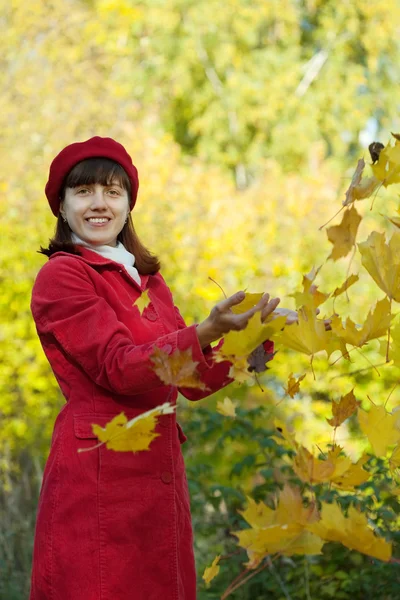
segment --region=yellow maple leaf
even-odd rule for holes
[[[385,234],[374,231],[371,233],[366,241],[358,244],[359,249],[362,257],[362,263],[375,282],[385,293],[390,298],[400,303],[400,231],[395,230],[387,245],[385,242]]]
[[[238,304],[231,307],[231,311],[236,314],[241,314],[255,307],[262,298],[264,293],[245,293],[244,299]]]
[[[332,318],[331,323],[332,331],[346,343],[356,346],[361,346],[369,341],[386,335],[392,319],[390,301],[386,297],[376,303],[375,308],[370,310],[361,329],[349,318],[347,317],[344,328],[340,318],[336,315]]]
[[[329,482],[335,477],[341,476],[350,467],[351,463],[350,458],[338,456],[342,448],[336,446],[333,450],[329,451],[326,459],[322,460],[314,456],[308,449],[303,446],[299,446],[296,455],[293,460],[293,469],[300,479],[305,482],[312,484],[316,483]]]
[[[355,550],[383,561],[387,561],[391,559],[392,545],[381,538],[377,537],[369,526],[366,515],[358,511],[351,505],[346,518],[337,504],[329,504],[322,501],[321,516],[321,520],[315,523],[308,525],[309,530],[324,540],[328,541],[339,542],[350,549]]]
[[[233,356],[231,355],[228,360],[232,363],[229,371],[228,376],[236,381],[236,382],[241,383],[253,378],[252,373],[248,370],[249,364],[246,356]]]
[[[349,466],[349,467],[342,475],[331,478],[331,483],[342,490],[351,491],[363,483],[364,483],[371,477],[371,473],[368,472],[363,469],[363,465],[370,459],[367,455],[363,455],[356,463]]]
[[[275,510],[271,509],[262,502],[258,503],[248,497],[248,507],[243,511],[239,511],[252,528],[232,533],[238,538],[238,545],[246,549],[249,559],[248,568],[255,568],[264,556],[277,552],[289,556],[295,554],[320,554],[324,542],[317,536],[305,531],[305,527],[316,520],[318,515],[313,504],[305,508],[300,492],[286,484],[284,489],[280,492]]]
[[[316,309],[329,298],[329,295],[318,291],[318,287],[313,283],[321,267],[317,269],[313,268],[310,272],[303,276],[302,282],[303,290],[302,292],[296,292],[290,295],[295,299],[296,309],[298,310],[305,307],[309,309],[309,312],[315,314]]]
[[[205,385],[201,380],[197,368],[198,362],[193,361],[191,347],[184,351],[175,350],[171,355],[156,346],[150,357],[154,370],[157,375],[165,384],[180,387],[186,387],[195,388],[203,390],[207,389]]]
[[[224,336],[224,343],[215,355],[216,361],[230,360],[239,357],[239,358],[248,357],[254,349],[265,341],[271,339],[285,326],[286,320],[286,316],[277,317],[270,321],[262,323],[260,312],[256,312],[249,320],[246,328],[240,331],[231,331]]]
[[[220,570],[219,561],[221,557],[221,555],[217,555],[214,559],[210,567],[206,567],[202,577],[205,582],[208,587],[210,583],[216,576],[217,576]]]
[[[347,256],[354,246],[358,228],[362,218],[357,212],[353,205],[351,208],[346,210],[340,224],[335,226],[329,227],[327,231],[328,240],[334,245],[331,253],[328,258],[330,258],[335,261],[342,257]]]
[[[371,166],[374,176],[386,187],[391,184],[400,183],[400,143],[396,138],[394,146],[391,146],[390,143],[384,148],[380,152],[378,161],[373,165]]]
[[[379,457],[385,457],[389,447],[397,443],[400,439],[400,431],[397,427],[397,416],[387,411],[384,406],[378,406],[372,405],[368,413],[359,407],[358,412],[358,418],[361,429],[368,439],[372,447],[374,454]]]
[[[369,457],[363,456],[357,463],[353,464],[349,458],[342,455],[342,448],[335,444],[332,449],[328,451],[326,459],[321,459],[317,458],[302,446],[298,447],[296,456],[293,461],[293,469],[302,481],[312,484],[329,482],[343,490],[351,490],[368,480],[371,474],[366,471],[362,468]]]
[[[360,184],[362,177],[363,171],[365,167],[365,160],[362,158],[358,160],[357,165],[355,170],[349,187],[345,195],[345,199],[342,204],[344,207],[350,204],[354,201],[353,194],[353,190]]]
[[[149,296],[149,292],[150,291],[146,290],[142,292],[142,293],[136,300],[134,303],[134,307],[135,305],[139,310],[140,314],[143,314],[144,309],[148,307],[151,302],[151,300]]]
[[[354,274],[351,274],[340,287],[335,289],[332,295],[332,297],[336,298],[337,297],[343,293],[347,291],[347,289],[359,280],[359,276]]]
[[[304,526],[319,519],[319,514],[315,503],[311,503],[307,506],[304,506],[302,496],[299,489],[288,484],[285,484],[278,497],[277,506],[274,512],[274,522],[284,524],[291,522],[299,524]]]
[[[286,394],[287,393],[292,399],[300,390],[300,384],[302,380],[306,377],[306,374],[304,374],[297,379],[293,377],[293,373],[290,373],[288,380],[287,386],[288,387],[284,388]]]
[[[238,511],[248,523],[251,527],[256,528],[266,527],[274,523],[274,510],[268,507],[265,503],[261,501],[257,503],[255,500],[250,497],[247,497],[247,507],[242,511]]]
[[[317,483],[331,483],[344,490],[353,490],[356,486],[360,485],[369,479],[370,474],[362,468],[369,458],[363,455],[357,463],[353,464],[349,458],[342,455],[342,448],[338,445],[334,445],[327,453],[326,457],[322,459],[316,457],[306,448],[298,444],[293,433],[289,431],[286,425],[279,420],[275,420],[274,424],[291,449],[296,453],[293,460],[292,467],[294,471],[302,481],[312,484]],[[277,436],[271,436],[278,444],[282,444],[282,439]]]
[[[218,401],[217,404],[216,411],[224,416],[229,417],[235,418],[236,417],[236,413],[235,409],[237,405],[234,403],[232,401],[229,397],[225,397],[223,401]]]
[[[374,175],[368,178],[362,178],[363,171],[365,167],[365,162],[363,158],[358,160],[357,166],[352,178],[350,185],[345,195],[345,199],[342,204],[344,207],[349,205],[356,200],[361,200],[370,197],[381,183],[381,181]]]
[[[327,420],[330,425],[335,428],[339,426],[348,418],[353,414],[359,405],[359,403],[355,398],[353,390],[348,393],[340,398],[339,402],[332,401],[332,411],[333,417]]]
[[[331,331],[326,331],[324,322],[320,320],[310,311],[301,310],[298,314],[298,323],[295,323],[286,328],[276,336],[276,342],[281,344],[298,352],[311,356],[321,351],[326,351],[329,357],[335,350],[340,349],[343,354],[347,353],[346,349],[342,344],[340,339]]]
[[[91,425],[93,432],[100,441],[105,444],[108,449],[124,452],[136,452],[148,450],[151,442],[161,434],[155,433],[155,427],[159,416],[175,412],[175,406],[167,402],[155,408],[145,412],[134,418],[129,421],[123,412],[119,414],[106,424],[104,428],[96,424]]]

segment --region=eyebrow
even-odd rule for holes
[[[125,189],[116,181],[102,187],[113,187],[115,186],[120,188],[121,189]],[[79,184],[73,187],[75,187],[75,188],[87,186],[93,186],[97,184],[93,183],[82,183],[84,184]]]

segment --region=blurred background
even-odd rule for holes
[[[399,131],[400,6],[397,0],[201,0],[29,0],[0,0],[0,241],[0,600],[22,600],[28,597],[33,531],[40,483],[54,421],[63,400],[38,341],[29,306],[33,280],[46,259],[36,251],[51,238],[55,223],[43,192],[50,162],[65,145],[97,135],[112,137],[125,145],[140,173],[140,192],[133,216],[140,238],[162,261],[164,275],[188,324],[202,320],[223,294],[212,278],[230,295],[241,288],[281,296],[281,306],[294,308],[292,293],[300,288],[303,274],[323,264],[317,283],[322,291],[330,292],[344,281],[348,272],[360,272],[359,259],[325,262],[331,248],[325,232],[318,229],[339,210],[359,157],[369,160],[367,145],[373,141],[387,143],[391,131]],[[373,343],[363,356],[355,355],[351,363],[315,358],[315,381],[307,357],[280,349],[259,385],[235,385],[196,405],[180,401],[180,419],[190,440],[184,446],[192,499],[200,600],[218,598],[243,567],[245,552],[239,553],[230,532],[242,526],[239,513],[247,494],[268,500],[285,477],[285,457],[272,438],[274,417],[283,418],[294,427],[299,440],[312,447],[332,439],[326,417],[331,416],[330,401],[356,386],[358,399],[386,397],[396,379],[384,367],[370,368],[383,361]],[[399,597],[398,565],[384,565],[331,543],[320,557],[280,558],[229,597],[237,599],[394,599]],[[374,300],[383,296],[366,274],[334,307],[341,314],[362,322]],[[389,229],[379,207],[397,206],[397,193],[385,190],[378,194],[372,214],[369,199],[357,206],[364,214],[359,241],[373,228]],[[217,554],[234,554],[208,590],[201,580],[201,573]],[[350,422],[339,439],[354,458],[360,455],[362,439]],[[236,421],[215,412],[216,401],[227,395],[240,404]],[[289,373],[306,374],[301,393],[291,400],[284,392]],[[397,509],[382,501],[381,528]],[[378,493],[370,483],[363,501]],[[332,304],[322,307],[322,316],[332,314]],[[392,407],[399,403],[399,393],[393,392]]]

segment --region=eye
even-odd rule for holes
[[[118,196],[119,194],[119,192],[117,190],[113,189],[108,191],[111,193],[112,193],[112,195]]]
[[[86,188],[78,188],[76,192],[77,194],[81,194],[82,192],[86,192],[90,191]]]

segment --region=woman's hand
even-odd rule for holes
[[[264,294],[258,304],[249,310],[240,314],[236,314],[231,311],[231,307],[236,305],[243,301],[245,297],[245,293],[241,291],[217,304],[211,311],[210,316],[197,326],[197,333],[201,347],[204,348],[210,343],[217,340],[230,331],[239,331],[245,329],[249,320],[257,311],[261,311],[261,321],[264,321],[269,315],[273,313],[280,301],[279,297],[271,300],[269,294]]]

